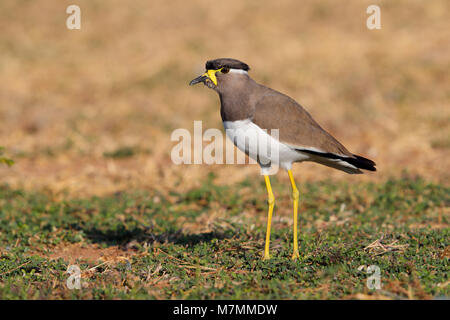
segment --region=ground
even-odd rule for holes
[[[300,226],[300,259],[292,261],[291,203],[287,187],[275,180],[274,189],[277,195],[271,245],[272,260],[262,261],[266,206],[262,182],[245,180],[234,187],[218,186],[212,175],[201,187],[182,194],[174,193],[167,197],[162,196],[157,190],[121,193],[108,196],[82,199],[52,199],[45,195],[4,188],[0,189],[0,204],[2,208],[0,242],[3,247],[0,258],[0,297],[7,299],[27,298],[42,299],[68,298],[187,299],[379,299],[427,299],[450,296],[448,272],[450,259],[448,208],[450,189],[412,177],[388,181],[382,184],[368,183],[351,184],[330,182],[308,183],[301,187]],[[68,275],[66,271],[71,264],[81,268],[81,289],[67,289]],[[379,266],[381,288],[373,289],[367,286],[367,266]]]
[[[0,162],[0,298],[358,298],[436,298],[448,295],[450,142],[450,52],[449,1],[351,1],[343,7],[334,1],[240,1],[212,2],[204,0],[186,6],[186,1],[138,0],[123,1],[77,0],[82,12],[81,30],[67,30],[65,2],[4,0],[0,2],[0,136],[1,158],[15,160],[11,168]],[[169,156],[175,143],[170,138],[174,129],[185,128],[192,132],[194,121],[203,120],[203,128],[222,128],[217,94],[201,86],[188,87],[189,81],[203,72],[205,60],[220,57],[235,57],[251,65],[250,75],[257,81],[289,95],[302,104],[320,124],[351,151],[376,161],[378,172],[354,176],[313,164],[294,165],[294,174],[301,193],[300,210],[300,259],[295,262],[288,259],[292,248],[292,206],[287,174],[280,172],[273,180],[276,202],[272,240],[272,261],[261,261],[266,219],[266,190],[256,165],[174,165]],[[75,291],[66,288],[67,268],[72,263],[81,267],[84,289]],[[366,7],[372,4],[381,6],[381,30],[366,29]],[[368,265],[380,266],[382,289],[373,291],[366,287]]]

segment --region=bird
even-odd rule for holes
[[[227,135],[239,149],[255,160],[260,166],[267,190],[268,216],[263,260],[270,259],[269,249],[272,217],[275,203],[275,199],[270,182],[270,176],[276,167],[286,170],[291,184],[293,204],[293,247],[292,260],[299,259],[298,240],[298,211],[300,194],[295,182],[292,170],[292,164],[297,162],[310,161],[352,174],[362,174],[363,170],[376,171],[375,162],[362,156],[356,155],[347,150],[341,143],[319,125],[303,107],[289,96],[256,82],[249,75],[250,66],[239,60],[231,58],[220,58],[207,61],[205,66],[206,72],[189,82],[190,86],[201,83],[217,92],[220,99],[220,113]],[[269,141],[277,152],[262,152],[255,141],[251,140],[240,139],[245,132],[250,133],[262,141]],[[277,135],[271,136],[272,130],[277,130]],[[229,135],[228,131],[236,132],[234,136]]]

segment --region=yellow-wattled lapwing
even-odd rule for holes
[[[213,89],[219,94],[221,105],[221,116],[228,136],[229,129],[237,131],[232,140],[237,147],[259,163],[264,177],[268,193],[268,217],[264,259],[269,259],[269,246],[272,215],[275,201],[270,182],[269,175],[272,171],[272,167],[276,166],[287,170],[292,187],[293,204],[294,208],[293,239],[293,259],[299,258],[297,234],[297,217],[299,194],[291,171],[293,162],[312,161],[353,174],[363,173],[360,169],[376,171],[374,162],[361,156],[355,155],[350,152],[332,136],[319,126],[307,111],[290,97],[256,82],[248,75],[249,68],[247,64],[235,59],[223,58],[206,61],[206,72],[189,83],[193,85],[201,82]],[[253,140],[240,139],[239,134],[250,132],[262,141],[276,141],[276,152],[261,152],[258,143]],[[278,137],[269,136],[269,131],[278,130]]]

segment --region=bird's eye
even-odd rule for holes
[[[225,74],[229,72],[231,70],[229,68],[225,67],[224,66],[221,70],[221,72]]]

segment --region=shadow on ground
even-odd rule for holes
[[[160,233],[153,232],[151,228],[140,228],[126,229],[125,226],[121,226],[118,230],[102,230],[95,227],[88,229],[83,229],[78,226],[78,230],[83,230],[86,236],[91,242],[111,246],[123,246],[127,247],[130,243],[148,243],[150,244],[155,242],[164,243],[170,243],[178,245],[190,245],[190,246],[205,242],[209,242],[214,239],[221,240],[233,237],[232,233],[225,230],[216,230],[209,232],[194,234],[188,234],[183,232],[182,229]]]

